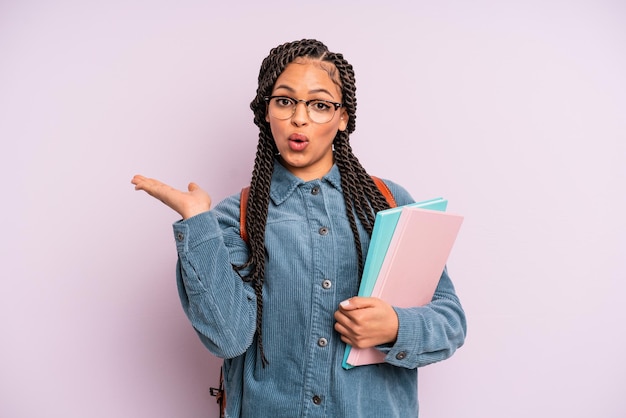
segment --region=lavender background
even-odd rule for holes
[[[248,183],[257,135],[248,105],[255,91],[259,64],[271,47],[288,40],[315,36],[346,56],[357,71],[359,110],[352,145],[369,172],[404,184],[417,200],[445,195],[450,201],[449,210],[467,217],[448,266],[469,316],[468,342],[451,360],[419,370],[422,418],[622,417],[626,411],[625,388],[626,200],[626,4],[618,0],[416,1],[217,2],[179,0],[71,1],[4,0],[0,2],[0,177],[2,189],[3,238],[0,242],[0,416],[10,418],[57,417],[217,417],[217,407],[207,388],[217,384],[219,363],[201,345],[180,309],[174,278],[175,249],[170,225],[178,216],[154,199],[134,192],[129,182],[135,172],[155,177],[181,188],[196,180],[218,201]]]

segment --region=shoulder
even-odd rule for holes
[[[393,195],[395,199],[399,206],[405,205],[414,202],[414,200],[408,191],[404,187],[393,181],[385,178],[380,178],[387,186]]]

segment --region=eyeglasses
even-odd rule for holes
[[[294,115],[298,103],[303,102],[306,107],[308,116],[312,122],[320,124],[326,123],[332,120],[337,109],[341,108],[343,104],[325,100],[315,99],[306,101],[284,96],[269,96],[264,98],[268,106],[268,111],[271,116],[282,121],[290,118]]]

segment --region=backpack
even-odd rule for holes
[[[248,242],[248,235],[246,229],[246,212],[250,186],[242,188],[240,195],[240,235],[245,242]],[[225,418],[226,399],[226,395],[223,384],[223,366],[220,370],[219,383],[219,388],[210,387],[210,395],[216,397],[216,401],[219,405],[220,409],[220,418]],[[382,193],[390,207],[397,207],[397,203],[393,195],[388,187],[379,177],[371,176],[372,179],[381,193]]]

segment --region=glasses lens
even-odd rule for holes
[[[275,118],[283,120],[291,117],[295,110],[296,102],[290,98],[284,97],[273,97],[269,102],[269,109],[270,115]]]
[[[335,111],[335,106],[331,103],[321,100],[316,101],[311,101],[308,106],[308,113],[311,120],[316,123],[324,123],[329,122],[333,118]]]

